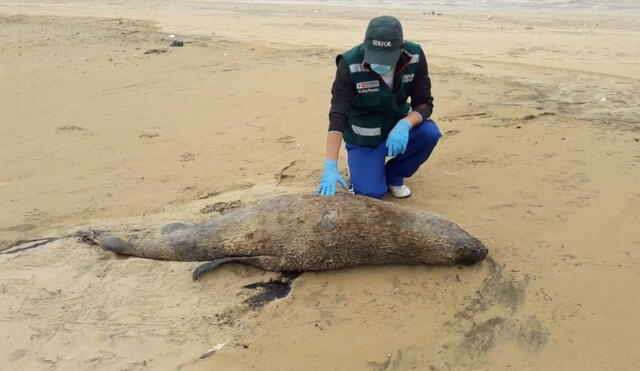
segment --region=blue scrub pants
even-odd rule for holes
[[[377,147],[368,147],[355,145],[347,143],[346,147],[348,154],[348,163],[352,190],[357,194],[375,198],[382,198],[388,190],[388,185],[399,186],[404,184],[404,178],[412,176],[429,157],[441,136],[440,131],[435,122],[428,119],[410,130],[406,152],[398,155],[385,163],[387,153],[386,140]]]

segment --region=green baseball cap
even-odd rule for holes
[[[403,35],[402,26],[399,20],[391,16],[381,16],[372,19],[369,23],[365,34],[364,49],[364,62],[371,64],[377,64],[394,66],[397,62],[401,52],[403,40]]]

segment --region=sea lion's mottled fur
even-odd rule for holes
[[[183,261],[212,261],[194,272],[194,277],[221,264],[232,262],[248,264],[265,270],[298,272],[336,269],[361,265],[384,264],[473,264],[485,258],[487,250],[481,242],[463,230],[456,224],[436,215],[397,204],[349,194],[340,194],[330,197],[307,194],[292,194],[269,199],[256,205],[234,211],[202,224],[172,223],[157,230],[134,233],[126,237],[104,235],[97,238],[100,245],[119,254],[155,259]]]

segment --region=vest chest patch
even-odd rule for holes
[[[414,74],[412,73],[410,74],[404,74],[402,77],[402,82],[405,83],[412,82],[414,78]]]
[[[356,88],[358,91],[358,93],[364,93],[375,92],[379,91],[380,82],[377,80],[374,80],[370,81],[360,82],[356,84]]]

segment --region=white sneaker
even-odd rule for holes
[[[393,196],[397,198],[406,198],[411,196],[411,190],[405,185],[397,186],[389,185],[389,189]]]

